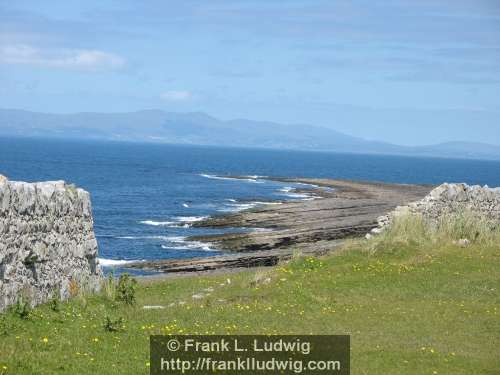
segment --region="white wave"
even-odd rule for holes
[[[311,198],[311,196],[310,194],[300,193],[285,193],[287,194],[282,194],[288,197],[293,198],[299,199],[302,198],[307,199]]]
[[[166,239],[164,240],[171,242],[183,242],[187,239],[186,238],[185,236],[169,236],[164,238]]]
[[[208,218],[207,216],[179,216],[181,217],[177,217],[176,220],[183,223],[189,223],[196,222],[204,220]]]
[[[156,226],[169,226],[175,224],[174,222],[170,221],[157,221],[149,220],[145,220],[138,223],[142,224]]]
[[[191,207],[186,203],[183,203],[182,206],[186,208],[187,208]]]
[[[282,202],[275,202],[259,201],[254,201],[256,202],[251,202],[256,204],[259,205],[280,205],[284,203]]]
[[[200,176],[211,179],[224,180],[237,180],[234,178],[226,177],[214,175],[206,174],[200,174]]]
[[[210,248],[210,246],[201,242],[194,241],[192,242],[187,242],[183,244],[175,245],[162,245],[160,246],[164,249],[171,250],[194,250],[213,251],[217,251],[217,250]]]
[[[278,190],[281,192],[289,192],[293,190],[294,190],[294,188],[287,186],[288,187],[284,187]]]
[[[260,176],[243,176],[246,178],[227,177],[215,175],[205,174],[200,174],[200,176],[211,179],[223,180],[242,181],[246,181],[256,183],[261,183],[264,181],[259,181],[258,178]]]
[[[238,202],[237,201],[236,199],[228,199],[226,200],[234,203]]]
[[[118,266],[127,264],[142,261],[140,260],[116,260],[112,259],[98,258],[99,264],[106,267]]]
[[[309,186],[313,188],[319,188],[319,185],[308,183],[297,182],[296,184],[299,185],[305,186]]]
[[[172,236],[167,238],[170,244],[160,245],[164,249],[190,250],[217,251],[209,246],[212,244],[206,243],[199,241],[192,241],[186,240],[186,237],[180,236]]]
[[[169,237],[163,236],[118,236],[114,238],[121,239],[128,239],[132,240],[139,239],[156,239],[165,240]]]
[[[141,224],[155,226],[180,227],[179,226],[185,227],[189,227],[190,223],[201,221],[207,218],[207,216],[180,216],[175,218],[175,221],[158,221],[148,220],[140,221],[139,223]]]
[[[235,203],[233,204],[229,204],[225,207],[223,208],[221,208],[217,211],[226,212],[237,212],[256,207],[256,204],[252,203]]]

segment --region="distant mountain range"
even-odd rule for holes
[[[309,150],[358,153],[404,155],[413,156],[432,156],[454,158],[467,158],[500,160],[500,146],[467,142],[454,142],[425,146],[408,147],[381,142],[371,141],[347,135],[327,128],[308,125],[287,125],[270,122],[254,121],[242,119],[222,121],[203,113],[175,113],[158,110],[148,110],[126,113],[96,113],[50,114],[10,109],[0,109],[0,136],[45,137],[90,140],[105,140],[222,146]]]

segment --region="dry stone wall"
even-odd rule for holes
[[[90,197],[88,192],[60,181],[33,183],[10,181],[0,174],[0,311],[13,304],[21,297],[33,305],[43,303],[54,297],[66,299],[73,293],[82,288],[97,291],[102,274],[97,259],[97,244],[93,230],[93,223]]]
[[[436,222],[445,215],[457,213],[466,210],[474,215],[487,219],[492,222],[500,222],[500,188],[490,188],[487,186],[470,186],[464,183],[454,184],[444,183],[434,189],[425,197],[421,200],[405,206],[399,206],[393,211],[387,215],[378,218],[378,228],[374,228],[371,233],[375,234],[380,233],[395,217],[406,214],[420,214],[426,219],[432,222]]]

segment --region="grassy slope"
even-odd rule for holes
[[[355,244],[341,254],[321,259],[300,259],[273,269],[255,270],[228,275],[183,278],[143,283],[138,287],[136,307],[129,307],[111,302],[103,296],[79,298],[61,305],[61,312],[54,312],[47,306],[37,307],[29,320],[23,320],[11,313],[7,314],[1,324],[0,335],[0,374],[63,373],[99,374],[116,373],[148,373],[148,338],[150,334],[189,333],[237,333],[350,334],[352,342],[352,365],[354,374],[400,373],[423,374],[491,374],[499,372],[498,340],[500,336],[500,253],[497,245],[458,247],[454,246],[410,245],[387,245],[384,250],[371,255]],[[102,328],[106,315],[126,318],[124,332],[107,332]],[[162,310],[143,310],[142,305],[167,305],[180,300],[187,303]],[[192,295],[210,287],[215,289],[210,296],[202,299],[192,299]]]

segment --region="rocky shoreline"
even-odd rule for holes
[[[393,184],[326,179],[284,178],[272,178],[272,180],[312,186],[312,188],[296,189],[292,192],[311,195],[311,199],[283,202],[279,205],[271,204],[235,213],[211,217],[193,224],[198,227],[221,228],[251,228],[255,231],[191,237],[188,240],[208,242],[215,248],[228,251],[226,255],[214,256],[202,258],[140,262],[126,265],[131,268],[172,273],[187,272],[203,272],[224,269],[274,265],[280,260],[290,258],[296,250],[304,254],[323,254],[333,250],[347,237],[363,236],[378,225],[377,219],[399,206],[422,199],[432,190],[433,186],[423,185]]]

